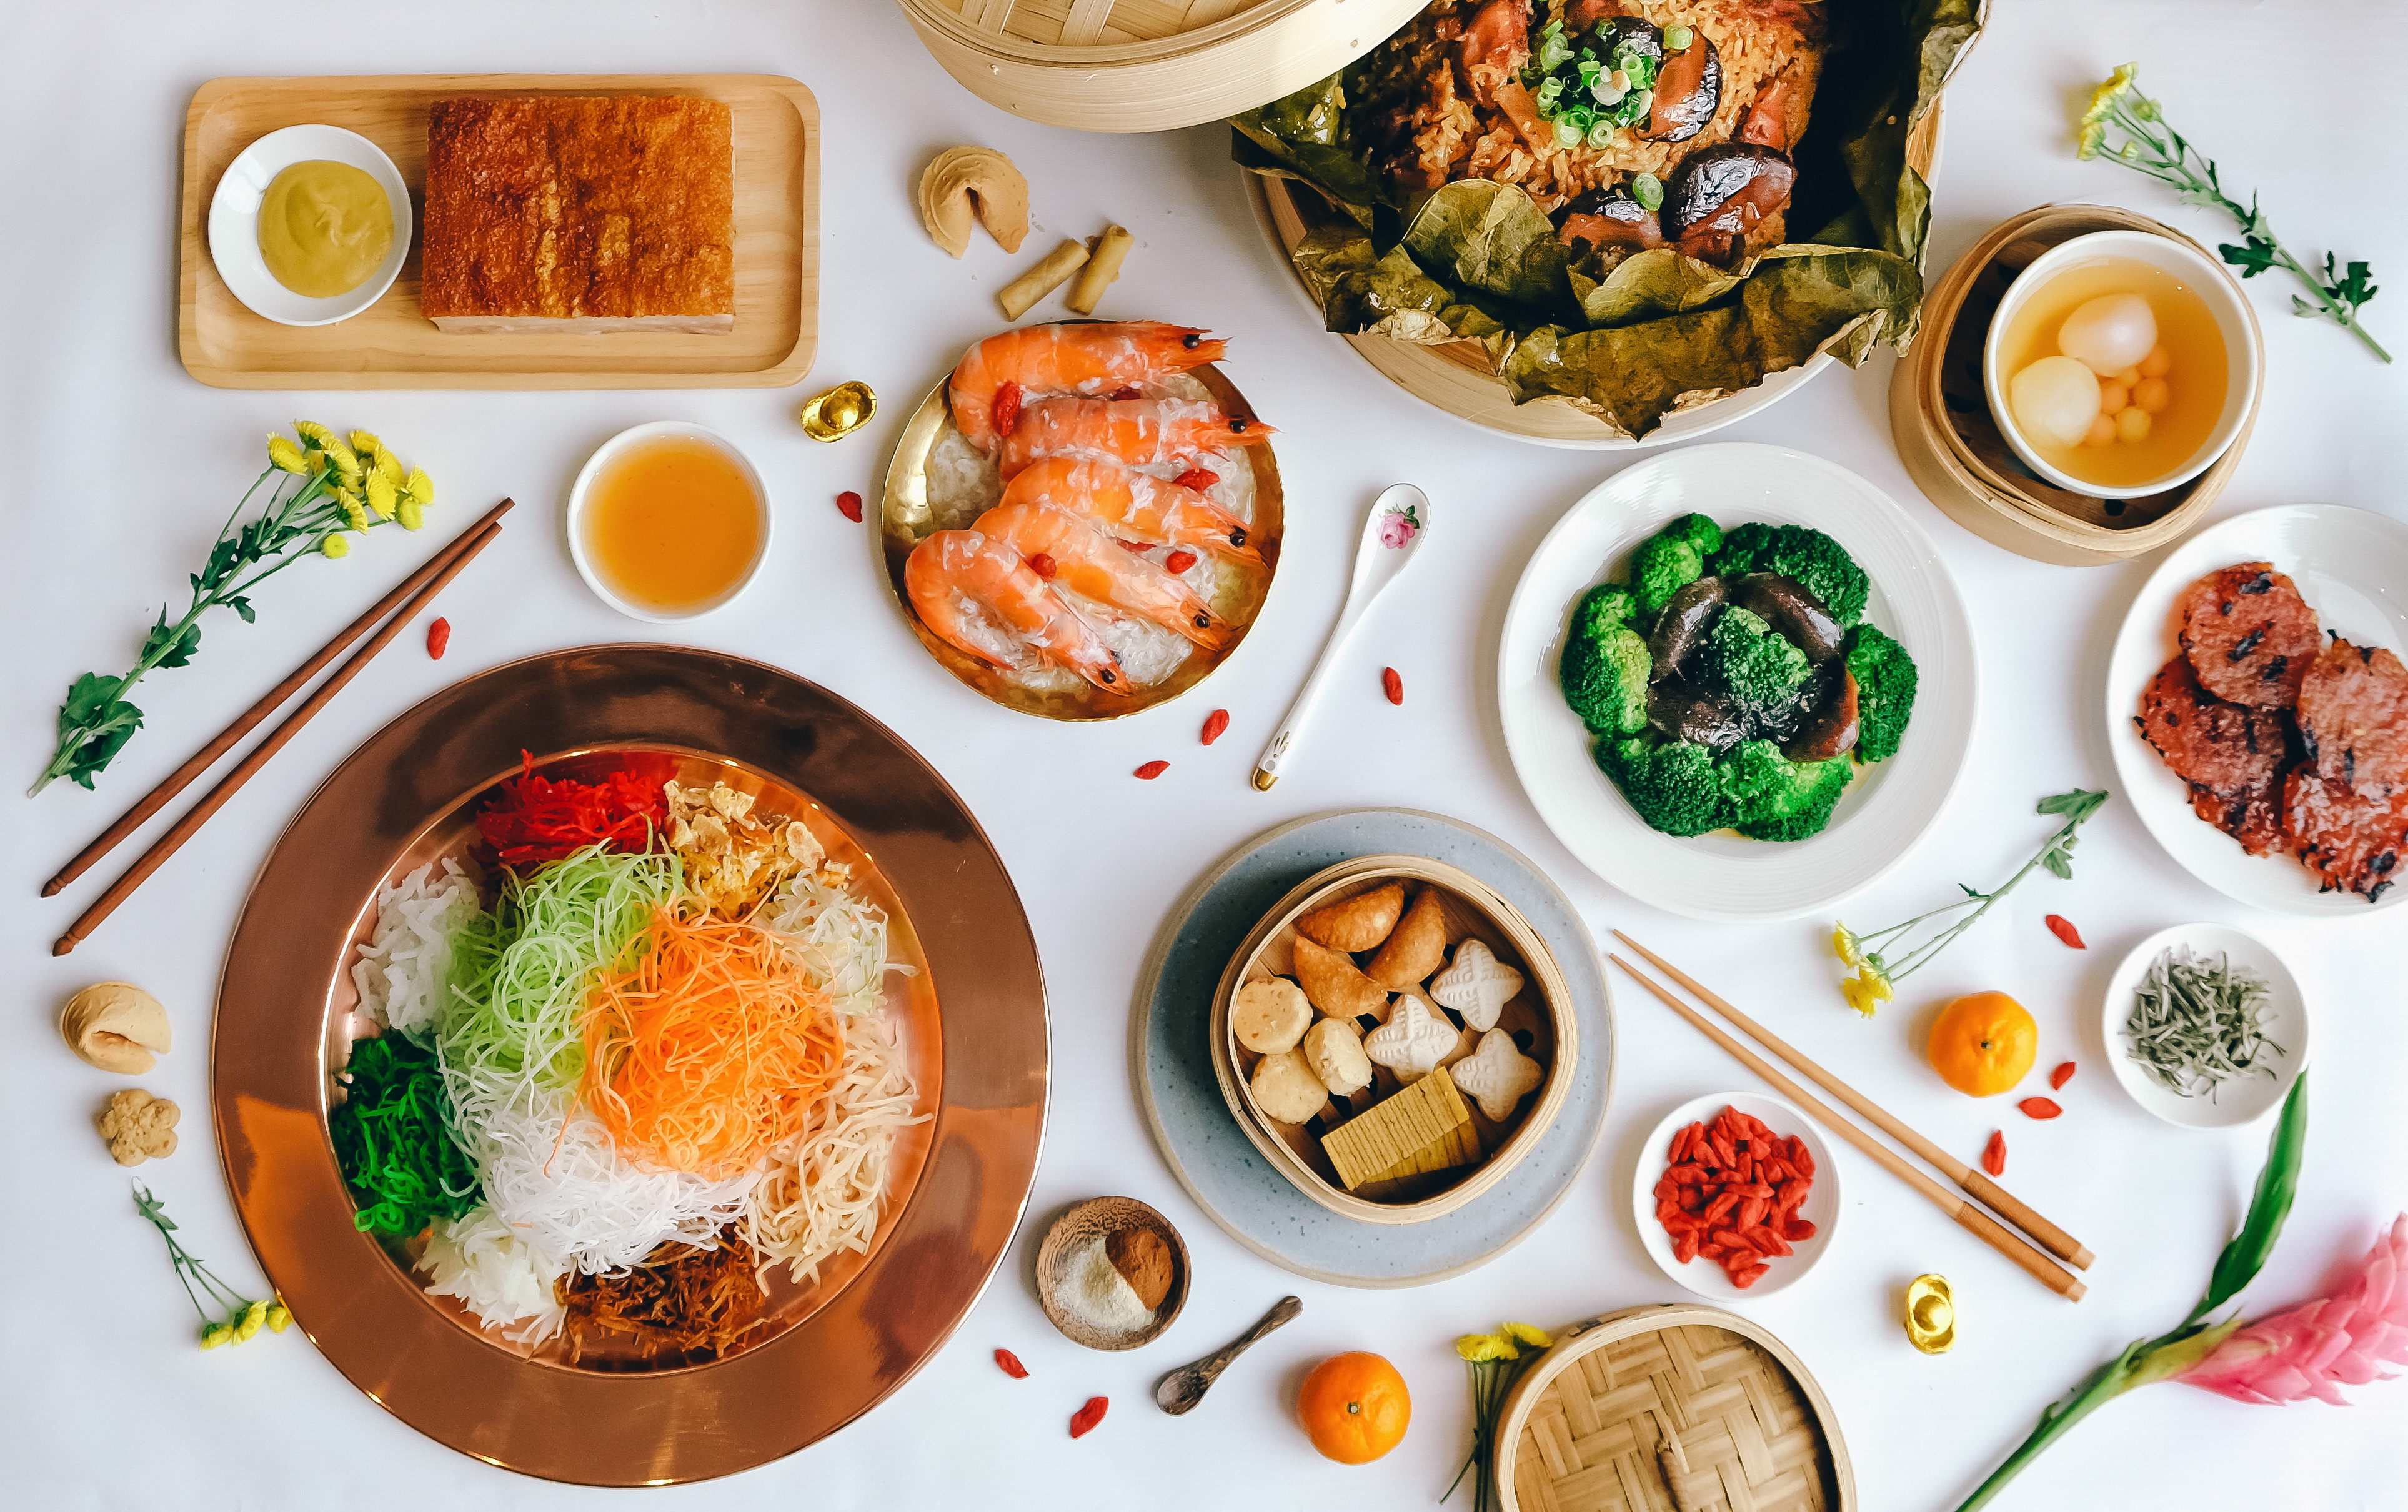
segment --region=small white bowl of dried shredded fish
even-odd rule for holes
[[[2256,937],[2230,925],[2206,922],[2173,926],[2142,942],[2119,964],[2105,992],[2103,1031],[2115,1077],[2143,1108],[2168,1122],[2190,1128],[2227,1128],[2247,1124],[2278,1106],[2309,1060],[2309,1021],[2305,1001],[2296,980],[2275,951]]]

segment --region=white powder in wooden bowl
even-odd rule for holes
[[[1071,1253],[1066,1304],[1070,1312],[1088,1326],[1107,1334],[1125,1334],[1149,1325],[1154,1316],[1108,1257],[1105,1239],[1099,1235],[1085,1242]]]

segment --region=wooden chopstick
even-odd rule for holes
[[[488,523],[464,545],[412,598],[402,604],[392,619],[222,779],[219,784],[171,827],[72,924],[53,945],[53,955],[66,955],[162,865],[361,670],[415,618],[502,531],[499,523]]]
[[[507,497],[479,521],[459,534],[422,567],[339,633],[318,652],[253,704],[228,727],[151,791],[48,881],[41,890],[43,897],[54,895],[71,884],[195,780],[210,766],[346,649],[438,575],[515,504]]]
[[[2086,1269],[2096,1258],[2086,1247],[1991,1180],[1985,1174],[1954,1157],[1891,1115],[1715,993],[1636,940],[1617,930],[1614,935],[1806,1077],[1914,1153],[2058,1258],[2078,1269]]]
[[[1609,955],[1616,965],[1824,1125],[1886,1169],[2022,1269],[2070,1300],[2078,1301],[2087,1291],[2085,1283],[2018,1235],[2004,1227],[1976,1205],[1951,1192],[1805,1090],[1620,956]]]

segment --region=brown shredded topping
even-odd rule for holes
[[[558,1284],[567,1313],[564,1340],[569,1364],[580,1363],[586,1351],[605,1348],[609,1357],[592,1363],[605,1370],[624,1360],[617,1339],[633,1344],[638,1356],[634,1367],[654,1369],[708,1363],[741,1351],[768,1320],[761,1315],[765,1295],[754,1274],[760,1262],[751,1248],[731,1234],[724,1234],[715,1249],[701,1250],[682,1244],[664,1245],[642,1265],[617,1276],[571,1276]]]

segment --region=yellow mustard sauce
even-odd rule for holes
[[[381,265],[391,248],[394,220],[386,194],[369,173],[331,160],[293,163],[278,174],[267,188],[259,215],[259,246],[267,269],[282,287],[307,297],[326,298],[346,293],[366,280]]]

